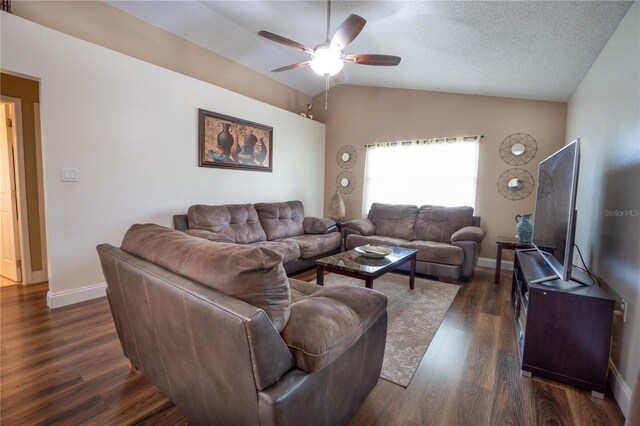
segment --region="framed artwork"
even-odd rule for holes
[[[205,110],[199,109],[198,155],[200,167],[212,167],[272,172],[273,144],[273,128],[268,126]]]

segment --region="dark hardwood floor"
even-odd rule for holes
[[[503,271],[501,284],[493,285],[493,270],[478,268],[472,280],[462,286],[411,382],[406,389],[382,379],[351,421],[351,425],[526,425],[547,424],[570,425],[623,425],[624,419],[610,394],[603,400],[592,398],[588,392],[548,380],[520,377],[510,303],[510,274]],[[1,335],[0,352],[0,421],[1,425],[73,424],[189,424],[188,419],[141,374],[133,371],[122,353],[105,298],[50,311],[46,305],[47,284],[1,287],[0,306]],[[298,279],[313,280],[316,274],[314,270],[296,275]]]

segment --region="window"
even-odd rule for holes
[[[475,208],[479,141],[479,136],[463,137],[382,143],[367,146],[365,165],[363,211],[366,216],[373,202],[422,205],[426,204],[448,206],[470,206]]]

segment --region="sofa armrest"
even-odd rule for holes
[[[460,229],[454,233],[451,237],[451,243],[462,241],[474,241],[477,243],[481,242],[484,237],[485,237],[486,233],[482,228],[474,226],[467,226]]]
[[[356,231],[362,235],[367,236],[371,235],[375,235],[376,231],[376,226],[374,222],[368,219],[356,219],[344,223],[342,228],[348,228]]]
[[[290,315],[288,323],[281,333],[283,338],[293,355],[297,367],[308,373],[319,371],[333,362],[350,348],[375,322],[386,311],[387,299],[383,294],[363,287],[338,286],[329,288],[323,288],[303,299],[290,305]]]
[[[214,233],[206,230],[194,229],[189,229],[181,231],[191,236],[206,239],[210,241],[218,242],[231,243],[236,243],[232,239],[227,236],[218,233]]]
[[[303,228],[305,234],[323,234],[336,231],[337,230],[335,221],[328,219],[319,218],[315,217],[305,217],[303,220]]]

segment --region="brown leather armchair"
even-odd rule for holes
[[[380,293],[368,289],[348,286],[326,288],[287,278],[282,265],[282,255],[263,247],[213,242],[155,225],[135,225],[126,233],[121,249],[104,243],[97,248],[107,284],[107,294],[118,335],[125,355],[169,398],[196,424],[246,425],[343,424],[349,420],[376,384],[382,365],[387,329],[386,297]]]

